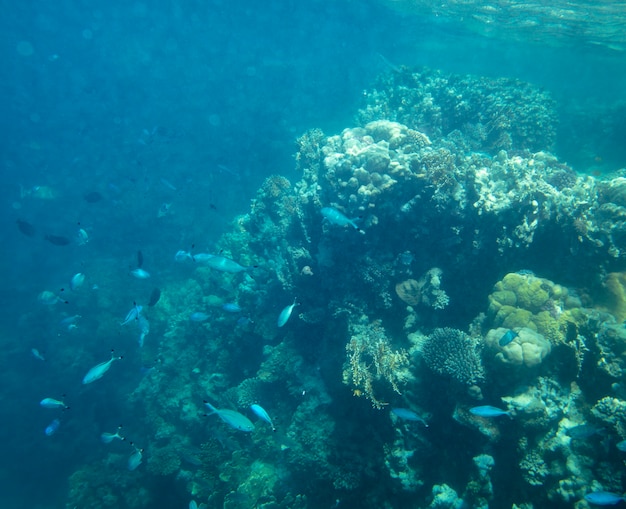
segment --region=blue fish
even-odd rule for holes
[[[260,405],[256,404],[251,404],[250,408],[259,418],[265,421],[271,425],[272,431],[276,431],[276,429],[269,415]]]
[[[472,414],[481,417],[487,417],[485,418],[493,417],[497,417],[506,415],[511,417],[511,412],[503,410],[493,406],[485,405],[483,406],[478,406],[470,408],[469,411]]]
[[[568,429],[565,432],[566,435],[574,439],[586,439],[591,437],[595,435],[601,435],[605,434],[606,429],[595,426],[591,424],[581,424]]]
[[[250,432],[254,430],[254,424],[246,417],[238,412],[227,409],[219,409],[213,406],[209,403],[205,401],[205,405],[210,411],[209,415],[215,414],[225,423],[238,430],[246,432]]]
[[[509,344],[518,336],[518,332],[509,329],[500,339],[499,342],[499,347],[503,347]]]
[[[331,207],[323,207],[321,211],[322,216],[331,224],[343,227],[350,226],[358,231],[363,232],[355,222],[354,220],[348,218],[344,214],[337,210]]]
[[[45,429],[45,433],[47,436],[51,436],[55,434],[59,428],[60,424],[60,420],[58,419],[54,419]]]
[[[143,449],[138,448],[131,442],[130,444],[134,451],[128,459],[127,466],[128,470],[133,471],[142,463],[142,457]]]
[[[179,250],[175,255],[175,260],[178,262],[182,262],[188,260],[193,260],[193,255],[192,257],[191,253],[183,250]]]
[[[52,398],[47,398],[49,397],[42,399],[40,402],[40,406],[50,409],[63,409],[65,410],[71,408],[64,403],[65,402]]]
[[[391,412],[401,419],[411,421],[416,421],[422,423],[426,427],[428,427],[428,423],[418,414],[410,409],[402,408],[391,408]]]
[[[236,303],[226,303],[222,305],[222,309],[225,311],[233,313],[238,313],[242,311],[241,307]]]
[[[615,505],[622,501],[626,501],[624,497],[614,493],[605,491],[598,491],[596,492],[589,493],[584,496],[586,501],[592,504],[602,506],[611,505]]]
[[[616,444],[617,449],[623,452],[626,452],[626,440],[622,440]]]
[[[295,298],[293,303],[285,307],[281,312],[277,320],[277,327],[281,327],[285,325],[289,319],[295,306],[300,305],[296,302]]]
[[[104,375],[110,368],[113,362],[117,360],[121,360],[123,357],[114,355],[114,351],[112,349],[111,354],[111,358],[107,361],[98,364],[90,369],[84,377],[82,381],[83,385],[89,384],[102,378]]]
[[[193,260],[199,263],[209,266],[209,267],[219,271],[231,273],[236,273],[244,271],[249,271],[257,267],[256,265],[252,266],[243,266],[233,260],[220,255],[209,254],[205,253],[200,253],[193,256]]]
[[[141,268],[138,268],[131,271],[130,270],[130,275],[131,275],[138,279],[147,279],[151,277],[151,275],[145,270]]]
[[[138,342],[140,347],[142,347],[144,343],[145,337],[149,334],[150,330],[150,326],[149,322],[143,315],[139,315],[137,322],[140,332],[140,334]]]
[[[139,305],[134,304],[133,308],[127,313],[126,317],[123,322],[120,323],[120,325],[125,325],[135,320],[137,320],[142,310],[142,306],[137,306]]]
[[[237,321],[237,325],[243,327],[244,327],[250,324],[255,323],[248,317],[240,317]]]
[[[209,315],[203,312],[195,312],[190,315],[190,320],[194,322],[202,322],[206,321],[209,317]]]

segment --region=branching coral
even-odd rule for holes
[[[393,350],[379,323],[368,327],[357,326],[358,332],[353,336],[346,346],[347,360],[344,365],[343,380],[345,384],[353,387],[356,395],[363,395],[369,399],[375,408],[383,408],[386,404],[375,395],[375,386],[377,382],[386,381],[396,393],[401,394],[400,387],[409,380],[408,364],[408,353],[403,349]]]
[[[484,379],[485,375],[480,353],[480,347],[476,340],[470,337],[462,331],[451,328],[440,328],[434,330],[424,343],[421,353],[424,360],[429,367],[437,373],[451,378],[462,384],[470,386],[481,383]]]

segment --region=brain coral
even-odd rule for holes
[[[517,332],[518,334],[510,343],[504,346],[500,346],[499,342],[503,335],[507,333],[509,329],[500,327],[500,328],[490,330],[485,337],[485,343],[488,349],[493,352],[497,352],[495,358],[500,362],[513,365],[531,367],[539,365],[550,352],[551,348],[550,343],[546,340],[544,336],[533,330],[525,327],[520,328]]]

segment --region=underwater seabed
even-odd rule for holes
[[[279,175],[265,180],[247,214],[237,217],[217,245],[222,255],[236,260],[244,270],[232,274],[196,264],[182,281],[164,287],[150,320],[162,332],[143,347],[159,361],[131,394],[129,403],[144,418],[133,427],[143,430],[143,464],[131,472],[126,469],[127,449],[110,449],[103,458],[83,466],[70,477],[67,507],[156,507],[162,490],[213,508],[383,508],[590,507],[583,497],[592,491],[621,491],[625,481],[624,453],[616,445],[626,438],[626,271],[626,175],[623,170],[610,180],[579,175],[549,152],[556,138],[554,104],[548,94],[516,81],[406,72],[386,78],[367,95],[356,126],[331,137],[313,129],[300,138],[296,160],[303,177],[294,184]],[[219,409],[233,410],[253,420],[253,431],[240,431],[229,418],[206,414],[205,399]],[[270,414],[276,430],[248,410],[258,403]],[[190,309],[208,309],[205,322],[189,321]],[[236,301],[242,315],[224,313],[221,305]]]

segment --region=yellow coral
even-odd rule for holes
[[[604,294],[600,297],[599,302],[606,310],[615,316],[619,322],[626,320],[626,272],[615,272],[607,274],[603,285],[605,290]]]

